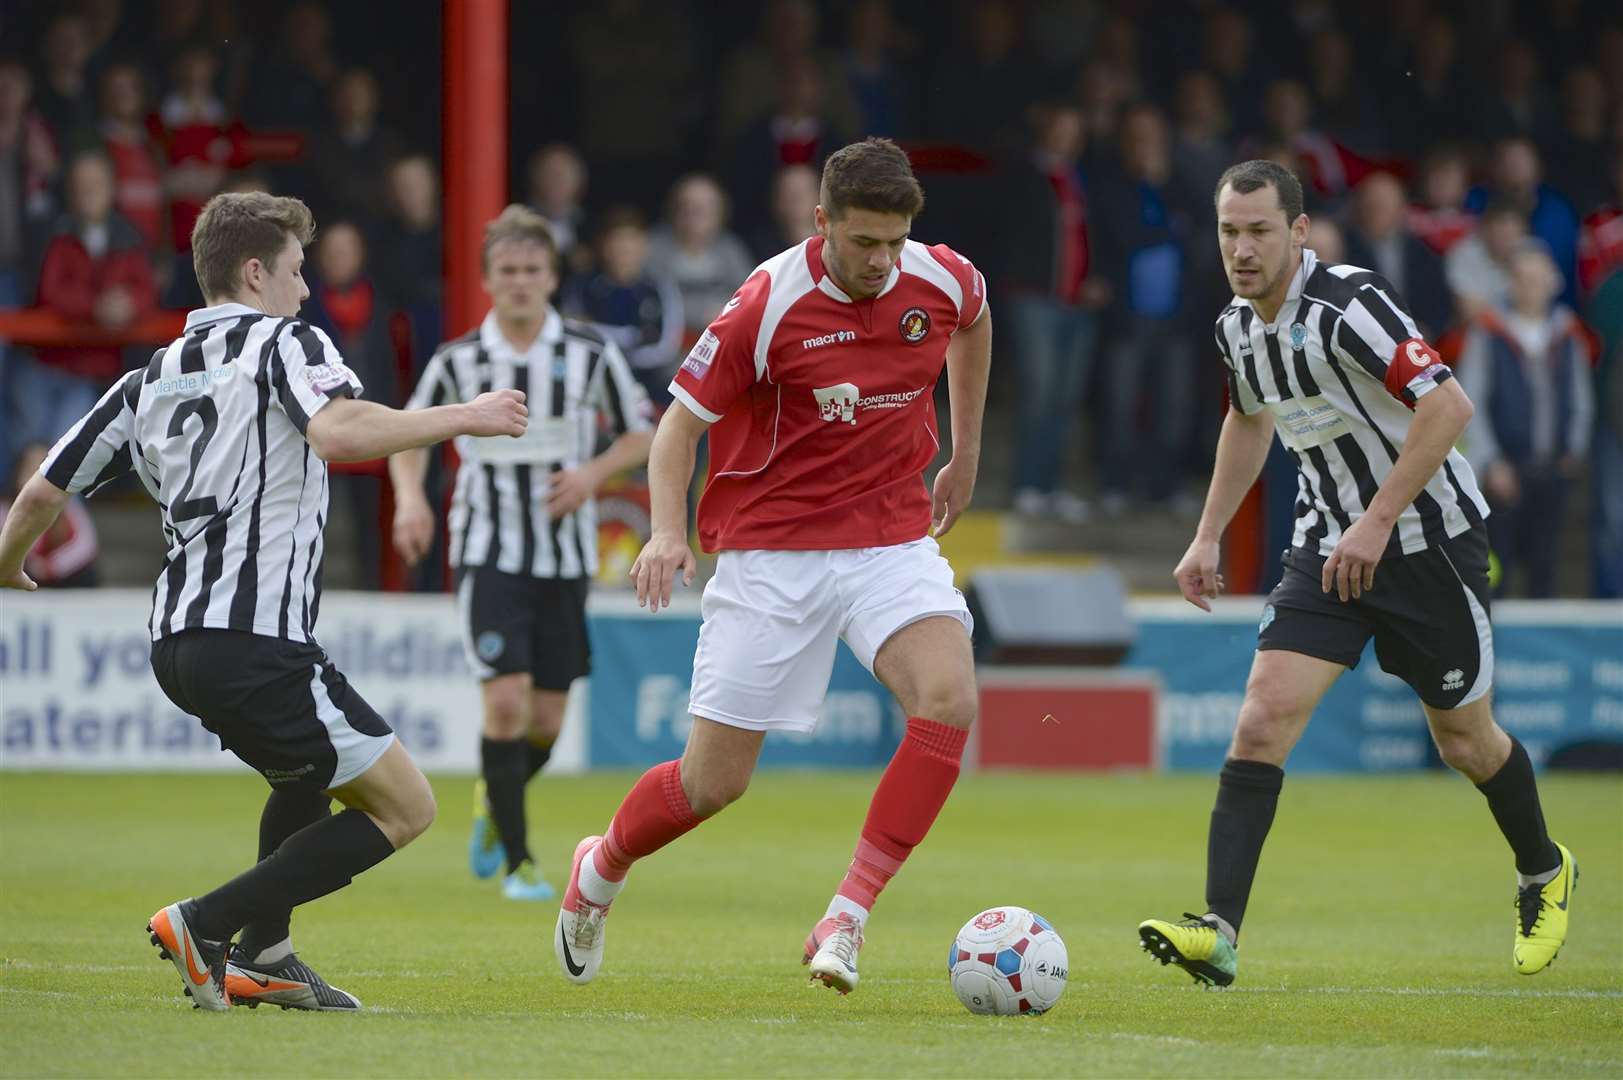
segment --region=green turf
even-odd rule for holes
[[[604,974],[588,988],[566,984],[552,959],[553,906],[510,903],[464,868],[470,782],[440,779],[441,820],[418,844],[295,919],[300,954],[369,1006],[358,1018],[237,1009],[227,1016],[194,1013],[142,930],[149,913],[242,867],[253,847],[261,786],[255,778],[0,775],[0,1075],[207,1075],[225,1072],[328,1076],[522,1075],[1245,1076],[1623,1075],[1623,784],[1616,779],[1544,779],[1546,816],[1582,866],[1569,943],[1552,970],[1530,979],[1511,970],[1511,865],[1480,795],[1452,776],[1290,780],[1256,886],[1235,990],[1205,992],[1137,950],[1136,922],[1198,906],[1213,777],[975,775],[964,778],[928,842],[888,891],[870,927],[859,993],[844,999],[802,981],[799,946],[845,866],[874,778],[872,774],[761,775],[745,802],[638,868],[612,916]],[[1053,920],[1070,948],[1072,984],[1056,1011],[1039,1018],[974,1018],[951,995],[943,964],[952,933],[980,908],[1007,902],[1031,906]],[[616,774],[543,781],[530,796],[544,865],[557,878],[578,836],[600,828],[631,778]]]

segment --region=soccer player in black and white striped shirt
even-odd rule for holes
[[[558,283],[556,246],[544,218],[515,204],[487,226],[480,261],[493,307],[477,329],[441,346],[429,362],[407,407],[415,410],[473,398],[495,386],[525,391],[533,411],[524,439],[458,438],[455,444],[461,459],[448,526],[450,559],[458,574],[457,593],[469,665],[482,683],[481,783],[476,793],[470,864],[477,877],[491,877],[506,863],[503,893],[511,899],[543,900],[555,895],[529,851],[524,810],[525,788],[545,764],[561,728],[570,684],[590,671],[590,650],[585,615],[588,582],[597,569],[595,491],[608,477],[646,462],[652,438],[647,399],[618,348],[587,326],[562,319],[550,302]],[[435,516],[422,490],[428,453],[415,449],[394,456],[390,464],[397,502],[394,543],[408,562],[416,563],[431,547]],[[605,427],[615,438],[601,454],[596,453],[599,431]]]
[[[465,403],[406,413],[359,399],[361,383],[325,335],[296,316],[308,292],[300,269],[315,223],[302,201],[253,193],[216,196],[203,210],[193,231],[193,261],[208,307],[189,313],[184,334],[114,385],[61,439],[18,497],[0,535],[0,586],[32,590],[21,560],[73,494],[87,493],[131,469],[160,506],[168,551],[156,585],[150,626],[154,675],[175,706],[192,715],[272,786],[260,823],[258,864],[211,892],[161,908],[149,921],[154,943],[173,961],[194,1004],[212,1010],[265,1002],[312,1010],[355,1011],[358,999],[327,984],[292,952],[290,909],[340,888],[428,828],[435,811],[432,790],[385,722],[348,683],[316,642],[329,460],[366,460],[458,436],[517,437],[527,429],[523,393],[506,388]],[[347,808],[330,815],[333,797]]]
[[[1217,321],[1217,346],[1228,369],[1230,398],[1204,512],[1194,540],[1174,572],[1184,598],[1206,611],[1223,586],[1218,569],[1220,536],[1258,475],[1276,432],[1300,470],[1296,526],[1281,580],[1264,609],[1254,661],[1210,821],[1205,914],[1179,923],[1153,919],[1140,924],[1141,943],[1161,963],[1177,963],[1198,980],[1225,986],[1235,980],[1237,935],[1284,777],[1283,766],[1320,699],[1374,638],[1377,661],[1416,690],[1442,759],[1476,783],[1514,853],[1518,882],[1514,962],[1523,975],[1546,968],[1565,940],[1575,861],[1546,831],[1531,761],[1522,745],[1495,723],[1490,705],[1493,662],[1488,583],[1487,509],[1467,463],[1453,447],[1473,412],[1472,404],[1419,332],[1401,297],[1381,275],[1356,267],[1323,263],[1304,246],[1309,226],[1297,178],[1271,161],[1249,161],[1227,169],[1215,193],[1221,254],[1235,297]]]

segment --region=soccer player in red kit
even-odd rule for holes
[[[942,244],[930,248],[908,237],[924,196],[904,153],[889,139],[867,139],[833,153],[823,170],[815,236],[760,265],[743,284],[686,358],[669,388],[676,399],[658,427],[649,462],[653,534],[631,570],[641,605],[668,606],[674,581],[692,582],[696,561],[688,546],[685,497],[700,436],[710,431],[710,475],[697,515],[704,550],[719,552],[715,576],[705,588],[690,700],[693,723],[684,755],[650,769],[628,793],[604,834],[579,843],[553,943],[567,979],[588,983],[602,963],[605,918],[633,863],[670,843],[744,794],[767,731],[810,732],[825,695],[839,637],[892,692],[908,716],[906,735],[880,781],[846,875],[804,947],[812,978],[847,994],[858,984],[857,955],[874,900],[928,831],[954,785],[977,701],[967,607],[932,536],[944,535],[970,501],[978,466],[992,333],[984,279],[970,262]],[[939,450],[933,390],[944,367],[949,377],[953,453],[928,491],[921,476]]]

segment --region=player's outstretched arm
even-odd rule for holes
[[[355,398],[334,399],[310,418],[305,434],[310,446],[325,462],[370,461],[406,450],[430,445],[461,435],[489,437],[522,435],[527,427],[527,412],[522,391],[503,389],[482,394],[470,402],[413,410],[398,410]]]
[[[0,531],[0,587],[29,591],[38,587],[23,570],[24,559],[37,541],[52,526],[70,498],[67,492],[55,486],[41,474],[36,473],[27,482],[10,508]]]
[[[675,578],[680,572],[684,586],[691,583],[698,567],[687,541],[686,497],[695,464],[697,442],[710,425],[679,400],[668,408],[654,435],[649,458],[649,479],[652,533],[631,569],[630,576],[636,587],[639,604],[652,612],[669,605]]]
[[[1264,408],[1249,415],[1231,406],[1222,425],[1210,486],[1195,537],[1173,572],[1183,598],[1203,610],[1211,611],[1208,600],[1220,594],[1223,583],[1218,571],[1221,535],[1259,475],[1267,456],[1274,430],[1272,413]]]
[[[1449,378],[1418,398],[1414,407],[1414,415],[1397,460],[1363,513],[1343,534],[1322,569],[1321,587],[1326,593],[1334,589],[1342,601],[1359,598],[1363,591],[1373,587],[1377,564],[1384,553],[1393,527],[1404,509],[1409,506],[1440,469],[1474,414],[1474,407],[1457,380]]]
[[[953,334],[946,356],[952,436],[952,458],[937,474],[932,495],[932,519],[934,536],[945,536],[972,499],[980,459],[982,426],[991,359],[992,321],[988,305],[971,325]]]

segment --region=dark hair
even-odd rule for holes
[[[606,211],[599,222],[595,238],[601,243],[612,233],[621,229],[632,229],[642,233],[647,231],[647,219],[640,209],[632,205],[617,205]]]
[[[1229,166],[1219,179],[1214,192],[1214,204],[1226,185],[1239,194],[1248,194],[1269,186],[1275,187],[1281,208],[1284,212],[1288,226],[1304,213],[1304,197],[1300,181],[1290,170],[1270,160],[1255,159]]]
[[[255,192],[218,194],[207,201],[192,230],[192,258],[196,275],[205,299],[214,304],[233,296],[242,285],[242,264],[255,257],[272,270],[290,235],[302,246],[310,244],[316,230],[311,212],[301,200]]]
[[[899,215],[909,218],[917,216],[924,207],[924,195],[904,151],[891,139],[871,137],[843,147],[828,158],[823,169],[820,190],[820,200],[827,215],[837,217],[852,208]]]

